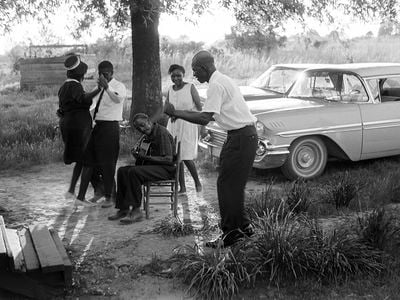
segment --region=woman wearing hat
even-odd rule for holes
[[[82,170],[82,161],[83,153],[90,135],[92,126],[92,119],[89,110],[93,97],[97,95],[100,91],[99,87],[95,90],[89,93],[85,92],[81,83],[88,68],[87,64],[81,61],[79,56],[75,55],[71,55],[65,60],[64,65],[67,71],[67,78],[61,87],[58,93],[59,101],[59,108],[56,112],[60,118],[60,126],[62,138],[65,146],[63,158],[66,165],[75,162],[69,189],[65,196],[68,198],[74,198],[75,187]],[[83,200],[82,203],[76,203],[84,205]]]

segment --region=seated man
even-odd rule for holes
[[[147,115],[138,112],[133,119],[133,126],[140,132],[144,134],[143,139],[138,143],[136,151],[133,151],[136,161],[134,166],[128,166],[120,167],[117,172],[117,184],[116,207],[118,210],[115,215],[110,216],[108,220],[120,220],[120,224],[131,224],[142,219],[143,215],[140,209],[142,198],[142,184],[149,181],[172,179],[174,177],[175,167],[173,164],[174,142],[173,138],[166,128],[151,121]],[[143,154],[144,145],[150,145]]]

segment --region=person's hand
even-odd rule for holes
[[[175,111],[174,105],[168,102],[166,103],[165,104],[164,109],[164,113],[171,117],[174,117]]]
[[[105,78],[103,74],[100,74],[99,78],[98,79],[98,85],[106,90],[108,89],[108,82],[106,78]]]

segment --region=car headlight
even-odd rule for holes
[[[264,136],[267,129],[263,123],[259,121],[257,121],[255,125],[256,127],[257,134],[259,137]]]
[[[258,143],[258,147],[256,151],[256,155],[259,156],[261,156],[265,154],[266,150],[265,144],[263,142],[259,141]]]

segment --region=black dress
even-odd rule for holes
[[[92,125],[92,118],[89,109],[92,103],[92,99],[85,99],[85,92],[82,86],[78,81],[69,79],[62,85],[58,93],[59,103],[60,127],[63,141],[65,145],[63,158],[65,164],[70,164],[74,162],[81,162],[83,157],[83,153],[90,136]]]

